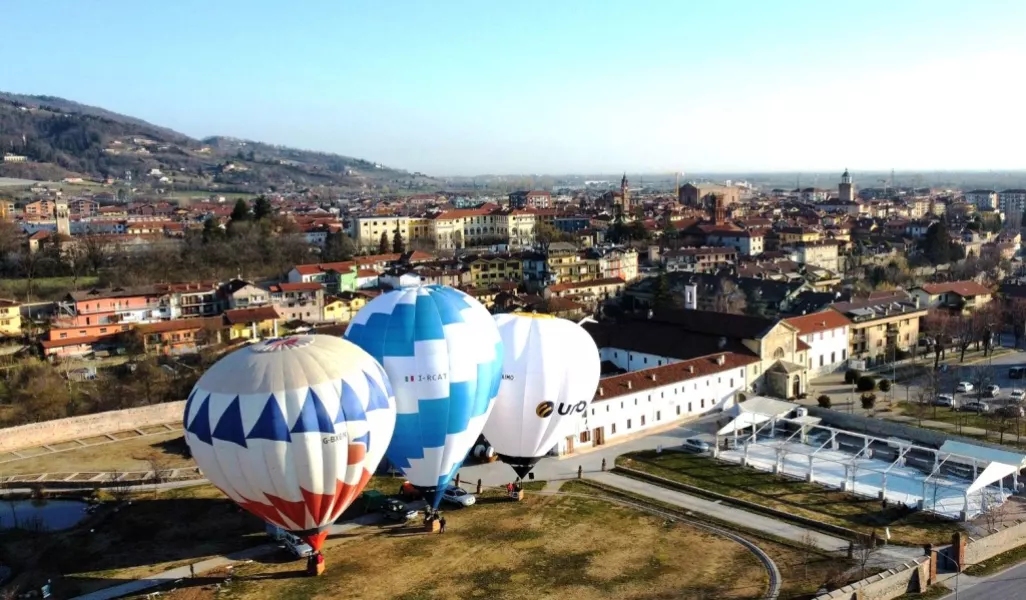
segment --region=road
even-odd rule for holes
[[[957,600],[1026,600],[1026,564],[1021,564],[991,576],[976,578],[959,575]],[[952,589],[955,589],[955,578],[952,577],[944,581],[944,585]],[[953,600],[957,597],[953,591],[950,595],[943,596],[942,600]]]

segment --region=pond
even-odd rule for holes
[[[88,503],[71,500],[18,500],[14,501],[0,500],[0,529],[8,529],[15,527],[28,530],[43,531],[63,530],[74,526],[87,516]]]

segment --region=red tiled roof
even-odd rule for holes
[[[622,395],[630,394],[653,388],[739,368],[759,361],[759,357],[743,355],[731,352],[725,352],[653,368],[636,371],[602,379],[594,397],[595,401],[609,400]],[[723,364],[718,363],[721,356]]]
[[[262,306],[260,307],[230,310],[224,313],[225,320],[230,324],[248,323],[282,318],[274,306]]]
[[[289,291],[314,291],[323,289],[323,287],[320,283],[314,282],[301,282],[299,283],[283,283],[270,286],[270,290],[273,292],[278,291],[288,292]]]
[[[164,333],[183,331],[193,331],[202,329],[207,326],[218,326],[222,323],[220,317],[213,317],[211,318],[187,318],[136,325],[136,329],[142,334]]]
[[[963,297],[968,297],[991,294],[991,290],[976,281],[970,280],[932,284],[925,284],[920,287],[930,295],[937,295],[947,293],[954,293]]]
[[[842,314],[834,310],[828,309],[820,312],[802,316],[785,319],[786,322],[798,329],[798,335],[804,335],[834,329],[846,326],[851,324],[850,320]]]
[[[65,339],[47,340],[40,341],[43,349],[58,348],[77,345],[90,345],[102,339],[101,336],[83,336],[79,337]]]
[[[359,269],[357,273],[357,277],[360,278],[371,277],[375,277],[379,275],[379,271],[372,269]]]

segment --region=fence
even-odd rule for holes
[[[185,400],[166,403],[42,422],[13,427],[0,430],[0,452],[8,452],[28,448],[74,440],[167,423],[180,422],[183,418]]]

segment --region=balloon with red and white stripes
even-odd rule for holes
[[[209,481],[242,507],[271,524],[304,538],[316,551],[320,549],[332,523],[357,498],[382,459],[392,437],[396,418],[395,400],[390,383],[380,364],[359,347],[336,336],[306,335],[266,340],[236,351],[219,360],[201,377],[187,400],[184,417],[185,439],[197,464]]]

